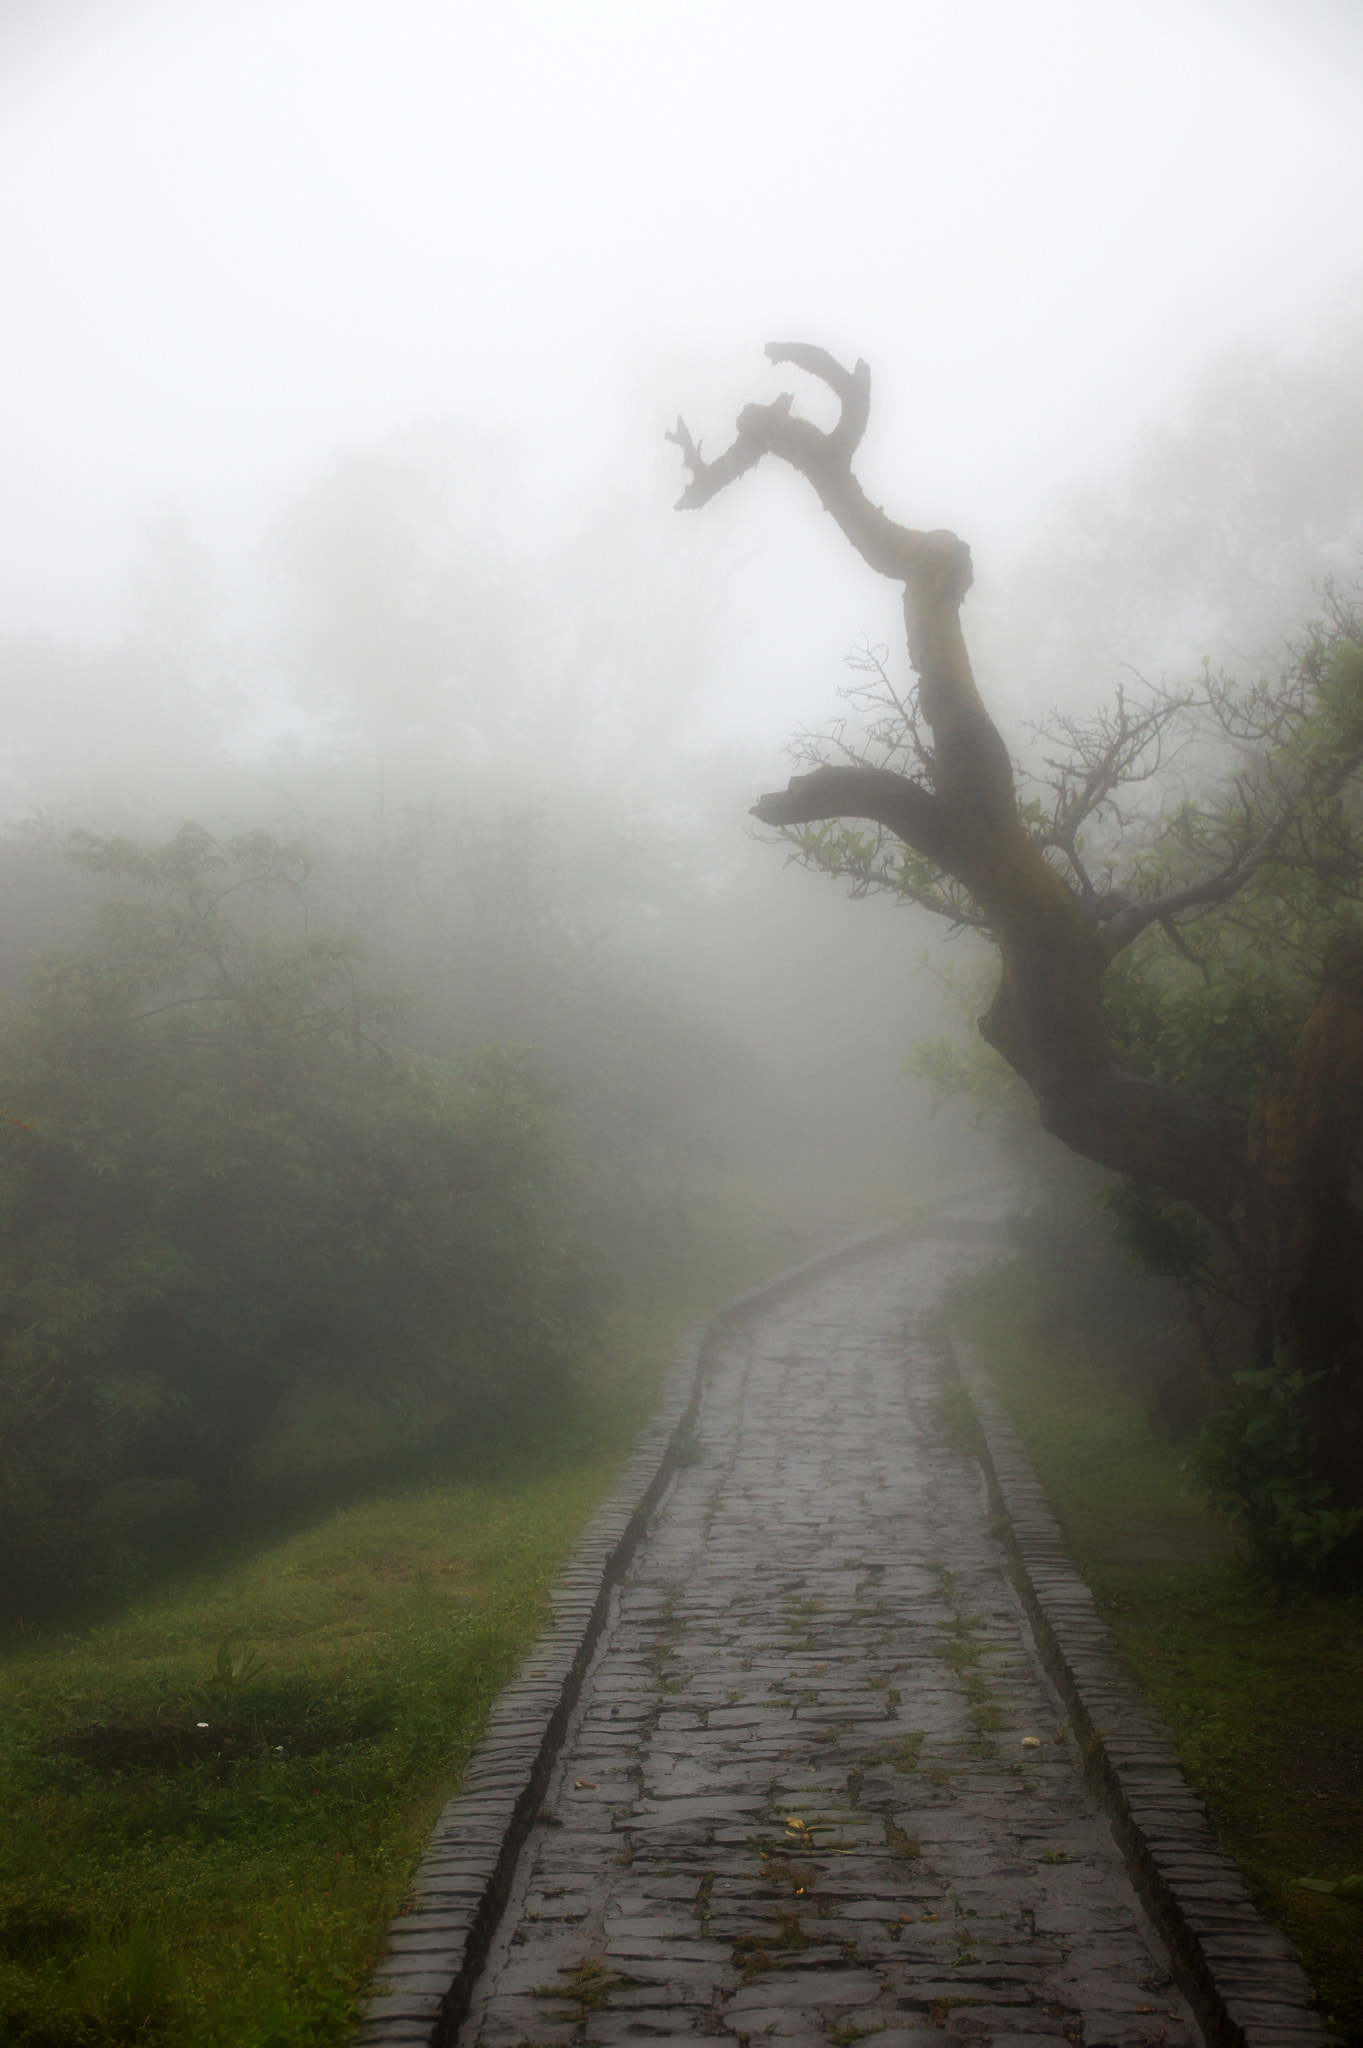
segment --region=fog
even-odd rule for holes
[[[790,734],[827,723],[857,638],[895,645],[896,595],[855,561],[794,477],[763,471],[699,516],[677,517],[678,457],[662,438],[678,412],[716,449],[742,403],[784,388],[760,353],[769,338],[811,339],[873,366],[873,411],[858,473],[898,517],[965,535],[978,569],[967,618],[986,695],[1010,733],[1055,702],[1093,701],[1124,671],[1258,657],[1298,623],[1322,574],[1351,569],[1359,537],[1362,166],[1355,140],[1363,22],[1353,5],[939,4],[645,8],[165,0],[9,0],[0,15],[0,235],[9,308],[0,335],[6,545],[0,556],[8,988],[42,944],[75,942],[89,881],[26,883],[71,826],[163,839],[182,821],[302,836],[317,861],[316,914],[357,932],[381,970],[414,994],[406,1035],[439,1051],[489,1038],[529,1045],[600,1137],[686,1061],[663,1031],[689,1017],[715,1062],[648,1157],[655,1182],[686,1180],[684,1130],[718,1156],[844,1163],[870,1181],[901,1160],[908,1194],[990,1165],[988,1147],[902,1075],[912,1041],[947,1027],[939,932],[883,901],[851,905],[748,833],[747,803],[785,776]],[[627,986],[661,1034],[626,1088],[601,1022]],[[567,958],[603,978],[574,1011]],[[802,388],[798,403],[823,419],[828,394]]]

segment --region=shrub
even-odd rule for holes
[[[1317,1475],[1317,1444],[1302,1401],[1313,1377],[1290,1368],[1280,1346],[1271,1366],[1234,1373],[1230,1401],[1209,1418],[1199,1446],[1197,1462],[1212,1502],[1243,1530],[1255,1560],[1273,1572],[1317,1572],[1337,1562],[1363,1521],[1363,1509],[1337,1507],[1330,1484]]]

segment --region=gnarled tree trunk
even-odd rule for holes
[[[863,362],[850,373],[823,350],[800,344],[772,344],[767,355],[821,377],[842,401],[839,423],[827,433],[793,415],[791,397],[743,409],[731,448],[707,463],[680,420],[674,434],[691,476],[678,508],[699,508],[769,453],[798,469],[868,566],[903,585],[905,626],[933,757],[930,781],[858,765],[822,766],[759,800],[753,814],[770,827],[791,827],[834,819],[867,819],[889,830],[966,889],[999,949],[1002,976],[979,1030],[1033,1091],[1044,1126],[1073,1151],[1188,1203],[1204,1217],[1240,1264],[1291,1355],[1321,1378],[1315,1391],[1328,1472],[1345,1499],[1363,1498],[1363,1235],[1347,1182],[1363,1136],[1363,946],[1338,940],[1325,961],[1319,1001],[1289,1062],[1263,1085],[1248,1122],[1210,1103],[1129,1073],[1113,1057],[1103,1011],[1102,982],[1108,963],[1152,922],[1189,906],[1226,899],[1243,880],[1244,864],[1170,896],[1120,905],[1112,916],[1092,891],[1075,890],[1046,858],[1020,817],[1008,751],[979,697],[961,628],[960,607],[973,578],[969,550],[954,534],[900,526],[869,501],[850,468],[869,414],[870,374]]]

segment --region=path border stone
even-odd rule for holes
[[[1184,1777],[1168,1727],[1144,1699],[1070,1556],[1058,1523],[1014,1427],[1003,1411],[988,1374],[964,1340],[943,1335],[946,1350],[974,1409],[981,1433],[985,1474],[1018,1586],[1046,1667],[1068,1710],[1091,1775],[1104,1799],[1143,1901],[1159,1928],[1209,2041],[1219,2048],[1325,2048],[1329,2036],[1315,2008],[1314,1994],[1289,1941],[1260,1917],[1233,1862],[1211,1832],[1203,1802]]]
[[[612,1491],[587,1522],[550,1596],[552,1619],[491,1710],[483,1735],[470,1754],[459,1791],[443,1808],[409,1886],[409,1905],[389,1923],[387,1951],[375,1970],[356,2048],[451,2048],[486,1956],[522,1847],[534,1821],[609,1608],[612,1589],[622,1576],[675,1468],[679,1451],[693,1428],[712,1344],[819,1272],[860,1259],[881,1246],[916,1233],[911,1224],[894,1224],[866,1233],[797,1265],[737,1297],[706,1323],[696,1323],[680,1339],[664,1380],[659,1407],[641,1432]]]

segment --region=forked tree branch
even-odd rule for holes
[[[1239,844],[1219,869],[1185,885],[1125,906],[1102,927],[1103,943],[1113,958],[1154,922],[1165,923],[1194,910],[1212,908],[1230,901],[1263,869],[1279,858],[1291,834],[1299,827],[1304,812],[1334,799],[1363,763],[1363,732],[1361,728],[1352,746],[1346,744],[1334,754],[1311,763],[1297,787],[1280,790],[1276,815],[1258,830],[1249,795],[1242,791],[1243,817]]]
[[[822,379],[841,400],[840,421],[827,433],[793,414],[793,394],[786,393],[769,404],[749,404],[739,413],[733,443],[713,462],[705,460],[681,417],[665,438],[679,446],[692,479],[677,502],[677,509],[699,509],[770,453],[789,463],[814,486],[822,503],[863,558],[879,574],[904,582],[925,571],[932,575],[943,593],[959,604],[971,582],[969,551],[953,534],[920,532],[900,525],[871,503],[849,467],[869,417],[870,369],[862,360],[849,372],[824,349],[801,343],[770,343],[765,352],[774,365],[789,363]]]

